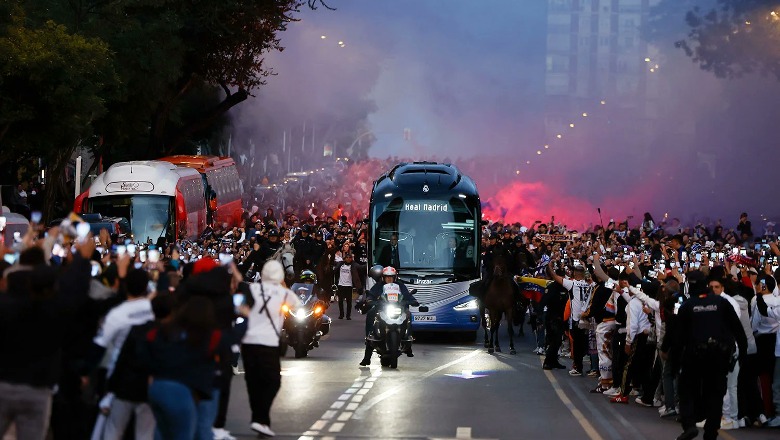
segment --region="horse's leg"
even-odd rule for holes
[[[513,307],[510,307],[506,312],[507,317],[508,331],[510,343],[509,347],[511,356],[516,354],[514,343],[513,315],[512,317],[513,311]]]
[[[500,311],[496,313],[491,313],[491,342],[495,337],[494,347],[495,345],[495,352],[501,352],[501,351],[498,333],[500,326],[500,322],[502,315]],[[493,319],[495,314],[495,320]]]
[[[520,312],[520,316],[518,317],[519,327],[518,336],[524,336],[524,328],[525,312],[527,309],[522,304],[518,311],[519,314]]]
[[[485,316],[485,309],[484,305],[480,302],[479,308],[480,318],[482,324],[484,339],[484,348],[488,348],[490,345],[488,338],[488,330],[487,319]]]

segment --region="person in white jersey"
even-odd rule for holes
[[[588,335],[587,330],[579,329],[579,321],[582,314],[588,308],[594,284],[584,279],[585,268],[581,265],[575,265],[572,270],[572,278],[562,277],[556,274],[551,265],[548,265],[548,273],[552,279],[561,284],[564,288],[568,290],[571,303],[570,331],[572,336],[573,352],[573,364],[572,369],[568,372],[572,376],[582,376],[583,364],[583,358],[586,354],[588,341]]]

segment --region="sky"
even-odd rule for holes
[[[281,38],[285,51],[268,55],[265,63],[276,72],[252,99],[231,111],[235,144],[246,145],[249,138],[259,151],[282,142],[281,130],[290,130],[295,154],[319,155],[324,143],[335,142],[343,148],[362,132],[372,131],[375,141],[368,154],[375,157],[446,158],[463,163],[474,157],[495,159],[495,166],[472,173],[483,197],[508,210],[507,220],[531,221],[545,213],[579,225],[596,222],[598,207],[609,217],[638,219],[648,210],[658,219],[666,214],[686,220],[723,218],[726,223],[735,223],[741,211],[748,211],[753,218],[780,214],[770,201],[774,195],[774,184],[766,181],[780,157],[775,140],[774,106],[780,96],[778,80],[753,77],[733,81],[721,80],[701,70],[671,44],[688,32],[682,17],[670,17],[659,50],[666,99],[653,131],[644,142],[626,142],[618,122],[622,108],[614,102],[584,110],[602,113],[598,119],[577,121],[577,128],[566,132],[564,139],[546,151],[542,146],[555,140],[547,139],[544,129],[547,22],[547,0],[327,0],[336,11],[303,9]],[[366,115],[366,125],[356,131],[349,122]]]

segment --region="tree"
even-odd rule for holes
[[[686,39],[677,42],[678,47],[682,48],[688,56],[704,70],[709,71],[721,78],[737,78],[747,74],[755,73],[780,79],[780,0],[717,0],[716,6],[707,8],[695,7],[686,14],[686,20],[691,29]]]
[[[69,33],[64,26],[48,21],[36,28],[27,27],[24,12],[16,5],[9,9],[11,20],[0,28],[0,151],[0,165],[6,165],[13,160],[17,163],[36,157],[44,157],[48,166],[47,173],[51,190],[47,192],[48,206],[62,193],[64,186],[64,170],[68,160],[82,140],[91,136],[93,122],[107,113],[106,102],[112,98],[111,91],[118,83],[118,78],[112,67],[111,56],[107,45],[99,40]]]
[[[22,153],[24,157],[43,156],[52,169],[47,176],[60,176],[77,145],[87,147],[97,158],[112,157],[153,158],[169,154],[192,139],[205,137],[230,108],[246,100],[274,72],[264,65],[264,55],[282,48],[277,33],[296,20],[294,16],[301,6],[331,8],[322,0],[74,0],[59,3],[48,0],[9,0],[0,4],[0,39],[0,149]],[[18,160],[18,156],[4,155],[0,162]]]

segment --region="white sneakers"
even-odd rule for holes
[[[603,395],[612,397],[617,396],[621,394],[621,389],[616,387],[613,387],[603,392]]]
[[[255,422],[250,425],[251,429],[256,432],[260,434],[264,435],[268,437],[272,437],[275,436],[274,430],[273,432],[268,425],[257,423]]]
[[[236,438],[231,435],[229,431],[228,431],[223,428],[212,428],[213,434],[213,439],[216,440],[236,440]]]
[[[723,417],[721,418],[720,429],[725,430],[730,430],[739,429],[739,422],[731,419]],[[697,428],[703,428],[707,420],[696,423]]]

